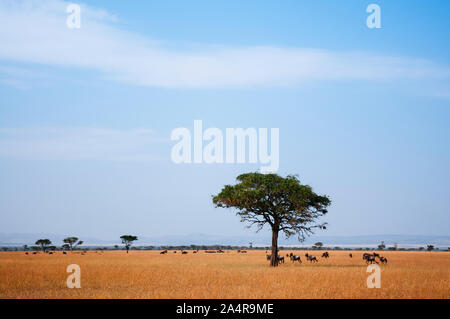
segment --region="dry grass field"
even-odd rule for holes
[[[156,251],[132,251],[127,255],[125,251],[112,251],[103,253],[89,252],[85,255],[77,253],[63,255],[60,251],[53,255],[27,255],[23,252],[0,252],[0,298],[179,298],[256,298],[450,298],[450,252],[383,252],[390,262],[386,265],[381,265],[381,289],[368,289],[366,285],[367,276],[366,265],[362,259],[363,251],[353,252],[352,260],[346,251],[330,251],[331,257],[327,260],[320,257],[319,252],[312,252],[320,259],[318,264],[310,264],[304,260],[304,250],[296,253],[302,256],[303,264],[293,264],[290,260],[276,268],[269,268],[264,251],[251,251],[246,254],[238,254],[235,250],[221,254],[207,254],[201,250],[198,254],[181,255],[170,252],[166,255],[161,255]],[[70,264],[78,264],[81,268],[81,289],[67,289],[66,282],[68,275],[65,268]]]

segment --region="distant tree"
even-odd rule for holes
[[[313,249],[319,249],[319,250],[323,247],[323,243],[321,242],[317,242],[313,245]]]
[[[46,252],[47,248],[48,249],[52,242],[48,239],[40,239],[35,242],[35,245],[39,246],[43,252]]]
[[[249,249],[252,249],[253,247],[253,243],[251,242],[249,242]]]
[[[28,251],[29,247],[28,249],[28,245],[23,245],[23,249],[24,251]]]
[[[383,240],[379,246],[378,244],[378,248],[379,250],[383,250],[387,247],[386,246],[384,242]]]
[[[8,247],[2,247],[1,249],[6,252],[7,250],[8,252]]]
[[[266,224],[272,228],[272,250],[270,266],[278,266],[278,236],[281,230],[287,238],[295,234],[298,235],[298,239],[302,241],[313,232],[314,228],[326,229],[326,224],[318,224],[317,220],[328,212],[326,208],[332,203],[327,196],[321,196],[313,192],[311,187],[307,185],[302,185],[297,177],[290,175],[284,178],[276,174],[247,173],[237,176],[237,185],[225,185],[218,195],[212,197],[215,207],[234,208],[238,210],[237,215],[241,217],[241,222],[249,222],[248,228],[255,225],[259,232]]]
[[[138,239],[138,237],[131,235],[124,235],[120,237],[122,239],[122,243],[124,244],[127,251],[127,254],[132,244],[132,243]]]
[[[64,244],[61,246],[63,250],[70,250],[70,245],[68,244]]]
[[[420,247],[418,248],[419,250],[420,251],[424,250],[424,247]]]
[[[427,245],[427,250],[430,251],[434,250],[435,249],[434,245]]]
[[[70,250],[73,251],[73,249],[77,247],[78,246],[83,244],[83,241],[78,239],[77,237],[68,237],[64,239],[63,238],[63,242],[68,245]]]
[[[118,245],[114,245],[114,249],[117,250],[119,249],[119,246]]]

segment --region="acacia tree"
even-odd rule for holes
[[[35,242],[35,245],[40,246],[43,252],[45,253],[46,251],[50,246],[52,242],[48,239],[40,239]]]
[[[68,237],[62,240],[66,244],[62,246],[64,249],[69,248],[72,252],[74,247],[75,248],[78,246],[83,244],[83,241],[78,239],[77,237]]]
[[[124,235],[120,237],[122,239],[122,243],[124,244],[127,251],[128,254],[129,249],[133,242],[137,240],[138,238],[136,236],[128,235]]]
[[[295,176],[282,177],[276,174],[247,173],[238,176],[236,185],[225,185],[219,194],[213,197],[213,202],[216,207],[233,208],[239,209],[236,214],[241,217],[241,221],[250,223],[247,227],[257,226],[257,233],[267,224],[272,228],[272,250],[270,266],[278,266],[278,235],[281,230],[287,238],[295,234],[301,242],[308,236],[312,234],[315,228],[326,229],[326,223],[319,224],[318,219],[327,213],[326,208],[332,203],[327,196],[316,195],[310,186],[301,184],[299,179]]]

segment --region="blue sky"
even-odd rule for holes
[[[297,174],[317,192],[329,195],[333,202],[326,220],[330,224],[324,235],[397,234],[449,234],[450,152],[447,145],[450,135],[449,2],[397,1],[285,1],[281,2],[241,1],[139,1],[131,5],[121,1],[84,1],[82,5],[80,29],[67,29],[66,2],[56,1],[4,1],[0,6],[0,233],[29,233],[44,232],[115,239],[125,233],[147,236],[202,233],[228,235],[251,234],[231,211],[213,208],[211,197],[225,184],[233,183],[237,174],[260,169],[256,164],[173,164],[170,159],[172,130],[178,127],[192,128],[194,119],[202,120],[205,128],[280,128],[280,175]],[[381,30],[366,27],[366,6],[376,2],[381,8]]]

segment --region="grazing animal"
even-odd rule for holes
[[[351,259],[353,257],[352,253],[350,253],[349,256]]]
[[[177,253],[175,250],[173,253]]]
[[[267,255],[266,257],[268,261],[271,259],[271,255]]]
[[[374,255],[366,253],[364,253],[363,256],[363,260],[367,261],[366,262],[366,264],[371,264],[376,263],[378,264],[377,260],[376,262],[376,257]]]
[[[382,264],[386,264],[387,262],[387,258],[386,258],[382,256],[381,255],[380,260]]]
[[[240,253],[247,253],[247,251],[243,250],[241,250]]]
[[[54,253],[52,252],[47,253],[51,255]]]
[[[24,253],[27,255],[28,255],[28,252]]]
[[[193,251],[194,254],[198,252],[199,251]]]
[[[216,252],[219,253],[224,253],[224,251],[220,249]]]
[[[167,254],[167,250],[163,250],[165,251],[161,251],[160,254]]]
[[[329,258],[329,253],[328,252],[324,252],[322,255],[323,258]]]
[[[315,256],[309,255],[307,256],[307,260],[311,262],[311,263],[313,262],[317,263],[315,262],[318,262],[317,258]]]
[[[284,265],[285,261],[285,258],[282,256],[277,256],[278,263],[283,263]]]
[[[300,256],[293,255],[293,253],[291,253],[290,256],[291,261],[293,262],[298,261],[300,263],[302,263]]]
[[[183,251],[180,253],[184,254],[188,254],[188,252],[187,251]]]
[[[63,253],[63,254],[67,254],[64,250]]]
[[[33,252],[33,255],[37,254],[37,252]]]

